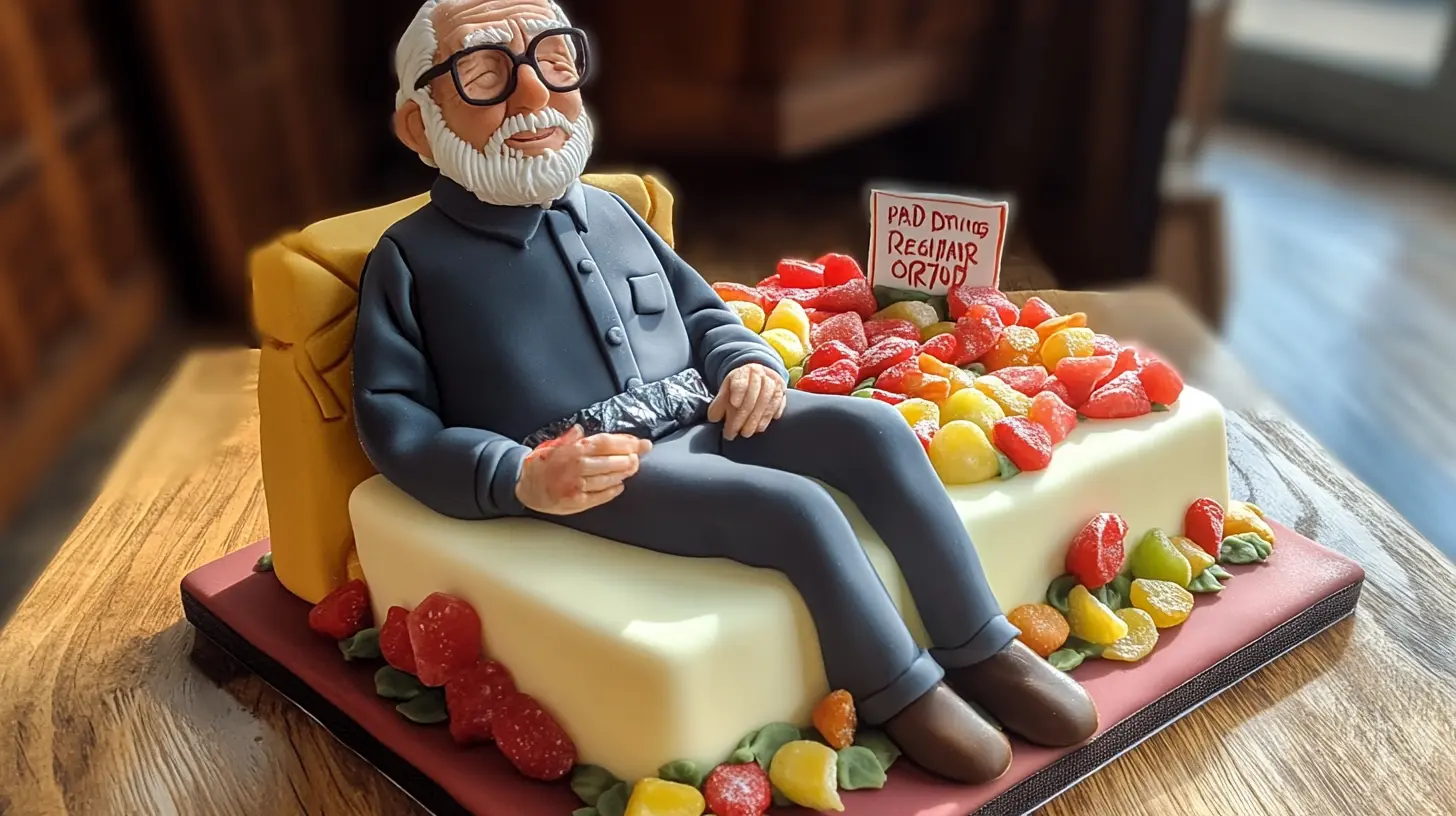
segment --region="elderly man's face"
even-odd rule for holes
[[[523,65],[517,68],[517,88],[504,103],[487,107],[473,106],[461,99],[449,74],[435,79],[431,91],[449,128],[462,139],[477,149],[483,149],[505,120],[519,114],[529,114],[552,107],[574,123],[582,111],[580,91],[561,93],[550,91],[531,67]],[[504,41],[504,31],[511,37],[507,45],[518,54],[524,54],[532,36],[525,30],[531,24],[547,25],[556,20],[546,0],[445,0],[434,11],[434,24],[439,43],[435,60],[440,63],[464,48],[468,37],[488,35],[488,42]],[[568,137],[560,127],[548,127],[511,135],[503,144],[528,156],[537,156],[548,150],[559,151]],[[537,56],[544,61],[549,55],[542,53]]]

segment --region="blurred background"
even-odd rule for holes
[[[1296,420],[1448,554],[1456,554],[1456,529],[1440,501],[1456,494],[1456,328],[1456,184],[1456,61],[1451,52],[1452,0],[575,0],[566,10],[594,34],[599,76],[586,93],[601,132],[594,168],[647,169],[668,178],[678,195],[678,249],[709,278],[756,282],[781,258],[844,250],[862,258],[868,242],[865,185],[880,180],[1007,195],[1016,201],[1002,287],[1088,289],[1154,283],[1174,288]],[[84,512],[109,462],[183,353],[202,344],[249,344],[248,249],[320,218],[416,194],[431,174],[391,138],[391,48],[417,0],[0,0],[0,622]]]

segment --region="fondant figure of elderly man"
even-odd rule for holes
[[[771,348],[737,319],[699,274],[619,198],[578,182],[592,149],[593,128],[578,91],[592,70],[589,41],[550,0],[429,0],[398,45],[397,138],[440,172],[429,205],[391,227],[373,251],[363,274],[355,354],[355,402],[362,447],[388,479],[433,510],[461,519],[531,516],[634,546],[688,557],[721,557],[783,573],[798,590],[817,626],[828,681],[854,695],[862,721],[883,726],[909,757],[931,771],[968,784],[994,780],[1010,765],[1011,745],[969,702],[973,701],[1030,742],[1058,746],[1082,742],[1096,730],[1097,714],[1087,693],[1020,643],[989,589],[973,544],[910,427],[885,403],[788,390],[784,366]],[[914,596],[934,648],[917,647],[839,506],[820,482],[848,494],[891,549]]]

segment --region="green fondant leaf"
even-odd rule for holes
[[[852,745],[838,752],[837,775],[839,788],[847,791],[865,789],[882,789],[886,780],[886,772],[873,752],[864,747]]]
[[[273,565],[273,555],[271,551],[262,555],[256,563],[253,569],[254,572],[272,572],[274,568]]]
[[[939,295],[933,295],[926,300],[930,305],[934,307],[939,321],[945,321],[949,314],[947,296]]]
[[[1225,581],[1230,579],[1234,576],[1220,565],[1215,564],[1205,569],[1205,574],[1210,574],[1221,581]]]
[[[426,689],[417,696],[410,700],[398,704],[395,709],[407,719],[418,724],[427,725],[441,723],[448,720],[448,714],[443,689]]]
[[[997,451],[999,466],[999,479],[1006,480],[1013,478],[1021,472],[1019,468],[1003,453]]]
[[[587,805],[595,805],[603,793],[621,782],[616,777],[604,768],[593,765],[577,765],[573,769],[570,781],[570,786],[575,794]]]
[[[1063,649],[1069,649],[1077,652],[1086,658],[1100,658],[1105,648],[1105,646],[1087,641],[1074,637],[1069,637],[1067,641],[1063,644]]]
[[[800,729],[800,740],[816,742],[827,745],[827,742],[817,728],[811,725]]]
[[[1130,593],[1133,577],[1130,573],[1119,573],[1110,584],[1122,600],[1122,607],[1130,606]]]
[[[1049,585],[1046,596],[1046,602],[1064,615],[1069,614],[1069,608],[1068,597],[1071,590],[1079,583],[1077,577],[1068,573],[1057,578]]]
[[[375,675],[375,684],[376,692],[379,696],[400,701],[408,701],[414,699],[425,690],[424,686],[413,676],[387,665],[380,668]]]
[[[788,373],[789,377],[788,382],[788,387],[795,387],[804,374],[804,370],[802,366],[789,368]]]
[[[875,385],[876,379],[875,377],[870,377],[856,385],[855,391],[872,389]]]
[[[379,659],[381,655],[379,644],[380,632],[378,628],[368,628],[360,631],[350,638],[339,641],[339,647],[344,656],[346,661]]]
[[[984,364],[977,362],[961,367],[966,371],[978,377],[983,376],[988,372]]]
[[[864,398],[873,398],[873,391],[870,389],[859,389],[851,393],[851,397]]]
[[[1210,593],[1222,591],[1223,587],[1216,577],[1206,570],[1193,578],[1188,587],[1189,591],[1195,593]]]
[[[870,728],[862,728],[855,735],[854,746],[862,747],[874,753],[882,768],[887,772],[902,754],[897,745],[882,731]]]
[[[906,301],[929,302],[933,296],[929,293],[918,290],[904,289],[884,285],[874,286],[874,293],[879,309],[883,309],[897,302]]]
[[[576,809],[572,814],[572,816],[600,816],[599,811],[594,807],[589,806]]]
[[[1154,402],[1151,406],[1152,412],[1166,412],[1170,410],[1169,405]]]
[[[631,795],[632,783],[620,782],[601,794],[596,803],[596,808],[600,816],[624,816],[627,804]]]
[[[1077,415],[1077,421],[1080,423],[1087,422],[1091,418],[1079,412]]]
[[[657,777],[665,781],[678,783],[700,789],[708,772],[691,760],[679,760],[659,767]]]
[[[747,749],[751,754],[750,758],[743,761],[756,761],[766,772],[769,768],[773,757],[783,745],[800,739],[800,731],[798,727],[787,723],[772,723],[743,738],[732,758],[738,758],[742,750]]]
[[[751,747],[739,747],[728,758],[725,764],[746,764],[756,761]]]
[[[1082,664],[1084,657],[1081,653],[1073,649],[1062,649],[1052,653],[1047,660],[1053,667],[1062,672],[1070,672]]]
[[[1091,594],[1110,609],[1114,611],[1123,608],[1124,605],[1122,597],[1118,593],[1113,585],[1110,583],[1091,592]]]
[[[1263,538],[1252,532],[1247,532],[1225,538],[1221,544],[1219,560],[1222,564],[1249,564],[1266,560],[1272,552],[1272,547]]]

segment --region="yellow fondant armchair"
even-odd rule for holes
[[[255,251],[250,261],[255,323],[263,341],[258,389],[263,475],[269,511],[274,568],[279,579],[292,592],[313,604],[358,571],[347,501],[354,488],[375,472],[356,439],[351,398],[352,356],[359,277],[368,254],[388,227],[426,204],[430,198],[426,193],[391,205],[332,218],[283,237]],[[671,245],[673,198],[667,189],[650,175],[585,175],[582,182],[619,194]]]

